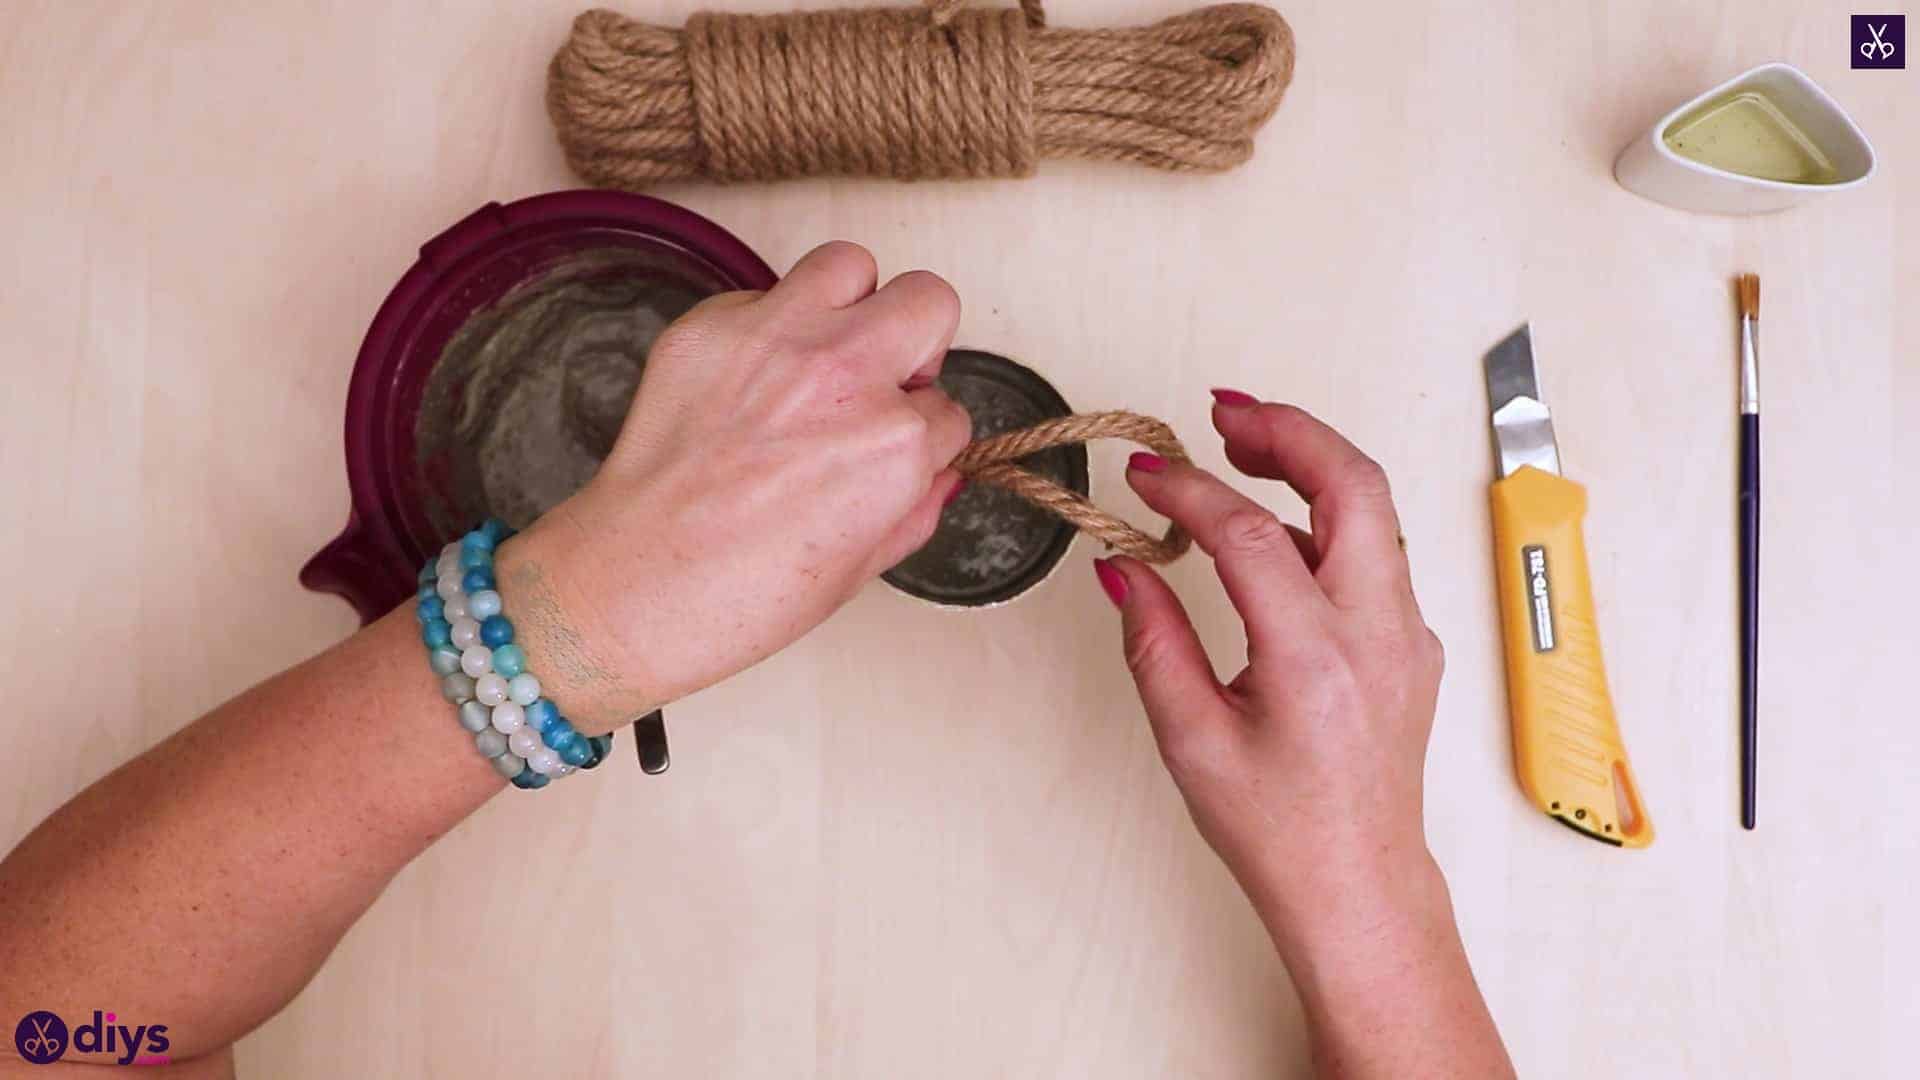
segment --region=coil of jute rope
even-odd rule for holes
[[[571,168],[593,185],[633,189],[668,180],[763,181],[827,174],[905,179],[1030,176],[1040,158],[1083,158],[1194,172],[1223,172],[1251,157],[1254,135],[1274,112],[1293,74],[1295,38],[1280,14],[1256,3],[1219,4],[1138,28],[1084,30],[1047,27],[1040,0],[1020,0],[1017,8],[970,7],[965,0],[923,0],[923,7],[822,10],[773,15],[697,13],[680,29],[655,26],[602,9],[583,12],[549,66],[548,110]]]
[[[1149,563],[1167,563],[1187,552],[1192,541],[1178,526],[1170,525],[1163,536],[1157,539],[1097,507],[1078,493],[1017,465],[1017,460],[1046,449],[1104,438],[1120,438],[1139,443],[1170,461],[1185,463],[1191,459],[1169,426],[1157,419],[1125,410],[1071,415],[973,442],[955,460],[952,465],[972,482],[1001,487],[1054,514],[1105,543],[1111,549]]]

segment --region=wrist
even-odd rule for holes
[[[1423,843],[1409,847],[1377,847],[1356,858],[1323,860],[1335,873],[1301,875],[1316,893],[1303,903],[1301,889],[1288,892],[1284,903],[1269,904],[1261,913],[1306,1012],[1316,1070],[1331,1075],[1438,1075],[1485,1077],[1513,1075],[1476,985],[1461,942],[1444,876]],[[1433,1058],[1434,1046],[1447,1050],[1443,1059]]]
[[[498,586],[529,666],[541,681],[544,696],[555,702],[577,729],[591,736],[613,731],[662,703],[649,700],[630,664],[625,662],[620,640],[597,598],[604,594],[593,557],[593,538],[564,504],[500,547],[496,560]]]
[[[1242,881],[1261,919],[1296,979],[1312,976],[1320,967],[1322,956],[1350,966],[1356,953],[1391,942],[1402,948],[1409,935],[1421,935],[1437,924],[1452,928],[1451,908],[1445,880],[1423,841],[1353,843],[1323,850],[1259,868]]]

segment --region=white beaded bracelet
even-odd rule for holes
[[[552,701],[542,697],[540,681],[528,670],[525,654],[514,641],[513,625],[504,615],[502,598],[494,587],[493,556],[496,546],[512,536],[512,530],[496,519],[491,519],[445,547],[421,569],[416,611],[432,670],[441,678],[442,696],[456,706],[459,723],[473,735],[476,749],[518,788],[537,789],[557,778],[599,765],[611,747],[611,736],[588,737],[575,730]]]

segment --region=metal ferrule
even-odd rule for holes
[[[1758,369],[1758,320],[1750,316],[1742,316],[1741,321],[1741,374],[1740,413],[1745,414],[1757,414],[1759,410]]]

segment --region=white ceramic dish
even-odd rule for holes
[[[1778,211],[1814,198],[1859,186],[1872,176],[1877,166],[1874,151],[1866,137],[1835,100],[1798,69],[1778,61],[1756,67],[1679,105],[1624,149],[1615,161],[1614,174],[1619,184],[1647,198],[1681,209],[1719,214],[1746,215]],[[1723,170],[1677,155],[1663,140],[1668,128],[1698,105],[1744,88],[1761,91],[1829,157],[1838,175],[1834,182],[1814,184],[1777,181]]]

